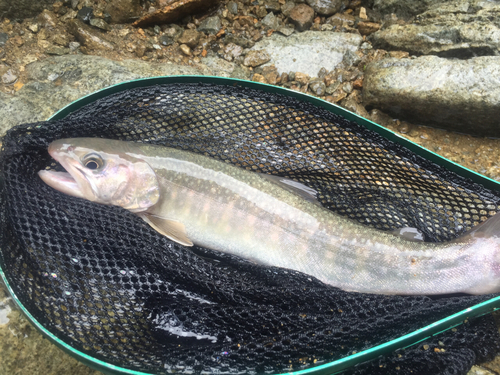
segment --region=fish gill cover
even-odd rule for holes
[[[124,368],[153,373],[279,373],[317,366],[397,338],[493,296],[386,296],[345,292],[293,271],[262,266],[207,249],[185,248],[160,235],[135,215],[118,207],[99,205],[59,193],[43,183],[36,175],[41,168],[57,168],[46,151],[52,140],[71,137],[96,137],[153,143],[197,152],[258,172],[277,174],[297,180],[317,190],[320,202],[329,209],[379,229],[418,228],[430,242],[452,239],[498,211],[500,194],[477,185],[336,114],[290,97],[247,88],[201,84],[172,84],[132,89],[105,97],[82,108],[61,120],[22,125],[10,130],[2,142],[1,171],[4,182],[0,204],[0,263],[21,304],[51,333],[74,348],[93,357]],[[500,339],[491,314],[469,322],[421,344],[352,368],[348,372],[377,374],[466,373],[472,364],[490,358],[497,353]]]

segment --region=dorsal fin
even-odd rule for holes
[[[291,192],[300,196],[306,200],[316,204],[321,205],[317,199],[317,191],[304,184],[300,182],[283,177],[278,176],[259,173],[260,176],[270,181],[286,190]]]

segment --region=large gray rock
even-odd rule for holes
[[[450,60],[433,56],[425,56],[415,59],[386,59],[368,64],[365,71],[363,87],[363,102],[365,106],[378,108],[398,118],[417,123],[478,135],[500,137],[500,57],[478,57],[467,60]]]
[[[125,81],[147,77],[177,75],[207,75],[244,78],[244,73],[237,69],[235,65],[222,60],[212,62],[211,67],[201,64],[195,67],[161,63],[151,63],[134,60],[127,60],[118,62],[95,56],[77,55],[54,57],[30,64],[26,68],[27,76],[27,83],[13,96],[5,94],[0,92],[0,137],[11,127],[19,124],[45,120],[57,111],[78,98],[102,88]],[[218,68],[222,65],[223,69]]]
[[[470,58],[474,56],[497,55],[500,48],[500,4],[496,2],[491,2],[471,0],[457,0],[431,6],[424,12],[416,17],[416,23],[405,25],[394,25],[370,35],[370,39],[375,47],[390,50],[403,50],[415,54],[433,54],[444,57]]]
[[[23,19],[33,17],[40,13],[43,9],[47,9],[51,8],[54,3],[60,0],[35,0],[37,1],[29,0],[0,0],[0,19],[8,18],[9,19]]]
[[[271,59],[266,65],[275,65],[280,73],[292,71],[305,73],[311,76],[316,76],[319,70],[323,67],[328,70],[332,70],[343,60],[346,53],[352,53],[358,50],[359,46],[362,41],[362,37],[357,34],[329,32],[305,31],[303,32],[294,34],[288,37],[275,33],[271,37],[263,39],[255,44],[251,50],[264,50],[270,55]]]

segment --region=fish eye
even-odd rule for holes
[[[104,163],[103,159],[99,156],[95,154],[91,154],[86,156],[83,160],[83,164],[86,168],[91,170],[95,170],[99,169],[103,167]]]

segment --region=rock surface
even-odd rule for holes
[[[93,28],[85,24],[81,20],[75,19],[68,22],[68,31],[75,36],[75,37],[81,45],[91,49],[104,49],[113,50],[114,48],[112,44],[104,39],[105,37],[102,35],[98,35],[101,33]]]
[[[388,14],[394,13],[401,18],[408,19],[427,10],[432,5],[446,2],[446,0],[374,0],[374,9],[375,9],[384,14]]]
[[[35,0],[37,1],[29,0],[0,0],[0,18],[17,19],[23,19],[27,18],[32,17],[38,14],[44,9],[49,7],[58,0]]]
[[[142,9],[140,0],[111,0],[108,4],[105,10],[109,15],[112,23],[124,23],[129,22],[137,18],[140,14]]]
[[[347,6],[348,1],[342,0],[306,0],[307,4],[314,9],[317,14],[325,16],[330,16],[338,12],[343,6]]]
[[[179,0],[154,12],[146,15],[132,24],[135,26],[142,27],[151,26],[157,24],[164,24],[179,21],[186,16],[203,11],[216,4],[220,0]]]
[[[385,59],[369,64],[366,69],[363,85],[363,105],[381,109],[400,119],[405,119],[414,123],[419,123],[477,135],[500,137],[500,129],[498,120],[500,116],[500,57],[478,57],[467,60],[450,60],[433,56],[425,56],[415,59]]]
[[[431,6],[424,13],[417,15],[417,23],[405,25],[394,24],[371,35],[370,39],[373,43],[374,47],[389,50],[404,50],[417,55],[425,54],[432,54],[444,57],[468,58],[473,56],[498,55],[500,47],[500,4],[496,2],[479,2],[472,0],[455,1]]]
[[[234,66],[220,69],[220,62],[214,62],[211,68],[201,64],[195,67],[161,63],[150,63],[134,60],[127,60],[118,62],[95,56],[75,55],[48,58],[40,62],[36,62],[27,66],[28,82],[14,95],[8,95],[0,92],[0,118],[3,119],[0,126],[0,136],[11,127],[23,123],[45,120],[57,111],[73,101],[97,90],[124,81],[146,77],[176,75],[194,75],[235,76],[242,78],[240,71],[233,75]]]
[[[302,72],[312,76],[316,76],[321,67],[325,67],[328,70],[333,70],[343,59],[345,54],[349,52],[354,53],[358,48],[362,41],[362,36],[355,34],[351,34],[331,32],[306,31],[286,37],[277,33],[256,43],[252,50],[259,50],[263,49],[267,51],[271,57],[269,65],[274,64],[280,73],[284,72],[295,71]]]

